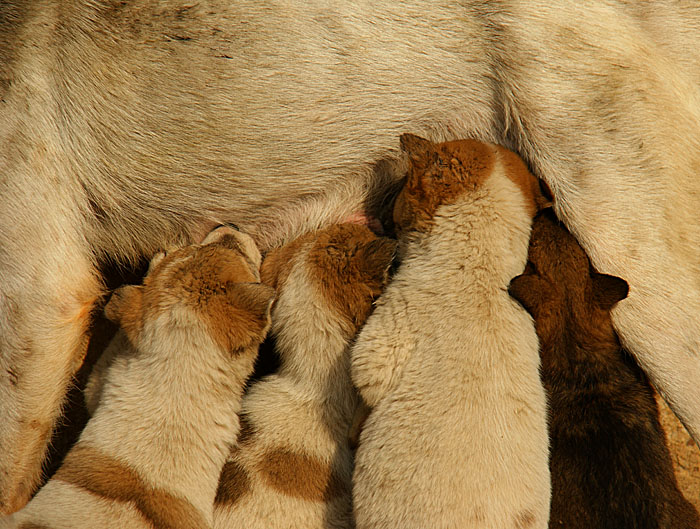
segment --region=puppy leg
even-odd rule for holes
[[[415,346],[412,340],[406,337],[402,339],[400,332],[387,322],[385,316],[393,316],[389,314],[379,314],[375,312],[361,332],[352,351],[351,375],[354,384],[357,388],[364,402],[370,408],[374,408],[380,401],[394,386],[400,377],[401,368]]]

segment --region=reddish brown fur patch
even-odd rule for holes
[[[313,239],[313,234],[307,234],[296,239],[290,243],[280,248],[270,251],[266,256],[262,264],[260,273],[262,282],[269,285],[278,290],[285,284],[293,266],[294,258],[305,244]]]
[[[117,502],[132,503],[141,514],[157,528],[182,529],[190,529],[194,527],[206,527],[206,522],[197,509],[188,502],[165,491],[146,485],[136,471],[119,461],[87,445],[78,444],[67,455],[61,467],[54,476],[56,479],[84,489],[93,494]]]
[[[223,287],[223,291],[215,295],[211,295],[204,303],[206,307],[202,309],[202,315],[207,323],[213,339],[224,350],[231,353],[241,353],[244,349],[259,345],[265,337],[270,321],[270,306],[274,297],[274,290],[269,286],[257,283],[241,284],[232,283]]]
[[[234,461],[228,461],[224,466],[220,475],[219,484],[215,499],[215,504],[223,504],[232,505],[251,490],[250,478],[247,472],[241,465]]]
[[[200,246],[190,246],[172,252],[155,265],[146,277],[142,287],[128,286],[116,291],[106,308],[107,316],[120,323],[132,341],[136,342],[146,318],[154,318],[179,303],[196,312],[216,343],[224,350],[232,353],[241,351],[262,341],[269,325],[269,307],[275,294],[270,287],[257,283],[257,274],[252,262],[240,252],[240,246],[234,236],[225,236],[216,242]]]
[[[397,198],[394,210],[394,221],[397,228],[405,230],[430,231],[436,211],[440,206],[454,203],[458,197],[469,190],[477,189],[493,169],[495,161],[495,146],[474,140],[463,140],[434,144],[426,140],[416,141],[405,139],[413,135],[402,135],[402,145],[409,155],[411,162],[405,186]]]
[[[280,448],[269,452],[264,455],[259,464],[259,472],[271,487],[288,496],[301,498],[309,501],[328,502],[340,496],[350,494],[345,481],[338,477],[328,464],[323,463],[314,457]]]
[[[387,272],[396,250],[396,241],[384,238],[379,238],[366,227],[352,224],[339,224],[316,233],[316,239],[307,257],[311,275],[319,286],[324,297],[338,313],[347,319],[349,331],[353,334],[359,329],[370,313],[373,300],[381,293],[387,278]]]
[[[227,461],[223,468],[221,473],[215,503],[233,505],[245,494],[251,490],[250,476],[244,467],[234,461]],[[231,456],[234,458],[239,451],[240,447],[251,442],[255,434],[255,428],[249,420],[246,414],[242,413],[239,418],[240,429],[236,444],[231,448]]]
[[[50,527],[43,525],[36,524],[31,522],[24,522],[17,528],[20,529],[51,529]]]
[[[523,276],[511,283],[512,293],[533,315],[540,340],[550,344],[556,336],[569,333],[572,343],[590,344],[583,356],[601,354],[601,361],[607,360],[610,355],[616,355],[619,345],[608,310],[612,305],[626,296],[626,289],[619,292],[617,299],[609,299],[604,307],[595,302],[597,297],[606,297],[603,293],[597,294],[596,284],[591,273],[590,261],[584,251],[573,236],[560,225],[552,213],[544,211],[533,223],[531,240],[528,254],[529,263]],[[566,318],[559,308],[564,304],[571,313]],[[545,349],[542,353],[545,366],[550,360]],[[564,361],[564,355],[557,355],[558,362]]]
[[[178,268],[167,280],[187,306],[197,311],[206,323],[213,339],[223,350],[234,353],[262,341],[269,322],[269,306],[274,296],[274,292],[269,287],[256,283],[257,279],[249,261],[236,251],[228,248],[225,243],[230,240],[238,247],[234,237],[224,237],[220,242],[202,247],[197,249],[193,257]]]
[[[201,247],[188,247],[178,251],[179,253],[172,256],[168,255],[160,264],[157,270],[147,276],[143,284],[147,286],[152,282],[158,282],[192,296],[201,291],[219,291],[222,285],[231,282],[257,282],[256,276],[249,263],[242,255],[219,244],[211,244]],[[154,277],[159,279],[148,279]]]
[[[233,235],[225,235],[218,239],[218,240],[215,244],[228,249],[236,251],[246,261],[247,267],[251,273],[255,268],[255,264],[246,254],[243,247],[240,243],[239,239]]]

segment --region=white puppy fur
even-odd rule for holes
[[[0,406],[0,512],[15,511],[31,496],[39,480],[42,459],[72,375],[82,362],[91,309],[103,292],[97,269],[102,260],[131,261],[178,241],[198,241],[214,224],[233,222],[252,234],[263,250],[375,205],[404,173],[395,138],[402,132],[419,133],[435,141],[473,137],[515,149],[554,191],[556,212],[579,240],[600,272],[625,278],[631,294],[612,312],[617,332],[696,440],[700,439],[700,129],[700,4],[692,1],[545,0],[379,0],[375,2],[212,0],[111,1],[103,0],[5,0],[0,3]]]
[[[67,529],[102,527],[118,529],[164,527],[190,529],[211,527],[218,478],[231,444],[239,429],[238,413],[246,380],[252,371],[258,348],[270,324],[269,313],[274,294],[273,289],[259,283],[260,255],[251,238],[224,226],[211,233],[202,244],[155,256],[142,286],[125,286],[115,292],[105,309],[107,316],[123,326],[111,346],[111,357],[92,393],[93,401],[99,401],[77,444],[71,449],[59,470],[26,507],[4,523],[9,527]]]
[[[371,411],[361,432],[354,477],[355,514],[358,529],[543,528],[548,526],[550,493],[545,395],[539,377],[538,343],[531,317],[505,291],[509,283],[525,267],[537,182],[516,156],[499,147],[471,141],[436,145],[406,134],[401,141],[414,159],[405,188],[398,197],[394,213],[399,231],[401,265],[360,334],[352,351],[352,378]]]
[[[281,364],[279,371],[254,384],[246,394],[242,407],[242,434],[223,470],[215,507],[214,525],[215,529],[330,529],[349,529],[354,527],[351,502],[353,454],[348,442],[348,432],[358,401],[349,373],[349,345],[384,285],[396,245],[395,241],[377,237],[367,227],[347,224],[334,226],[308,235],[268,255],[262,267],[262,281],[275,284],[278,292],[272,315],[272,330]]]

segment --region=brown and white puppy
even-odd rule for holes
[[[122,348],[111,358],[98,391],[99,403],[76,445],[70,450],[59,470],[24,509],[14,515],[13,526],[21,529],[39,527],[58,529],[103,527],[118,528],[205,528],[211,525],[218,478],[230,448],[230,442],[239,432],[238,412],[246,380],[251,374],[259,345],[269,328],[269,312],[275,291],[259,282],[260,255],[251,238],[224,226],[214,231],[200,244],[155,256],[142,286],[125,286],[115,292],[104,310],[107,316],[122,326],[113,346]]]
[[[406,184],[396,201],[394,219],[398,229],[401,264],[359,336],[352,352],[352,378],[371,411],[363,427],[357,452],[354,479],[354,510],[358,529],[479,528],[546,528],[550,499],[545,398],[539,375],[538,343],[531,317],[506,292],[507,284],[525,267],[531,222],[541,197],[537,181],[517,155],[499,146],[468,140],[435,144],[412,135],[403,135],[400,142],[412,160]]]
[[[348,441],[348,433],[358,402],[349,374],[349,344],[371,311],[373,301],[382,291],[396,246],[393,240],[376,236],[364,226],[342,224],[309,234],[267,255],[262,268],[263,281],[276,286],[278,295],[272,313],[272,330],[281,364],[279,371],[254,384],[244,398],[241,417],[242,429],[238,442],[223,470],[216,499],[214,526],[218,529],[244,528],[249,529],[290,528],[354,528],[351,502],[353,457]]]
[[[374,206],[406,171],[395,142],[397,131],[414,130],[436,141],[470,137],[505,145],[521,154],[557,196],[557,212],[583,244],[598,270],[626,277],[633,289],[612,314],[622,339],[696,439],[700,439],[700,181],[700,32],[700,2],[667,0],[644,1],[402,0],[300,2],[193,0],[3,0],[0,4],[0,474],[0,513],[17,510],[29,499],[39,480],[43,456],[73,374],[83,360],[91,310],[103,291],[97,269],[105,261],[124,263],[153,255],[158,248],[197,241],[215,225],[232,221],[251,234],[263,251]]]
[[[509,291],[535,318],[542,363],[542,377],[550,402],[550,466],[552,482],[552,496],[550,528],[587,529],[700,529],[698,513],[679,491],[652,389],[646,377],[629,355],[621,347],[612,325],[610,309],[628,294],[628,285],[623,279],[595,272],[584,250],[548,208],[534,219],[526,272],[512,280]]]

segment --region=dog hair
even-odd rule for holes
[[[695,2],[564,1],[382,0],[370,3],[221,1],[7,0],[0,3],[0,422],[0,513],[18,510],[36,489],[48,439],[56,423],[72,375],[82,362],[91,312],[104,293],[98,266],[105,262],[128,263],[174,244],[197,242],[216,224],[232,222],[251,234],[263,251],[364,210],[372,213],[399,183],[406,164],[395,141],[400,132],[412,131],[435,141],[470,137],[499,144],[518,152],[554,192],[556,211],[584,247],[598,270],[627,279],[631,294],[613,310],[613,321],[623,342],[694,437],[700,440],[700,178],[700,6]]]
[[[155,256],[142,286],[127,285],[115,291],[105,309],[106,315],[121,325],[112,349],[120,348],[102,374],[103,381],[95,391],[99,401],[77,444],[69,451],[59,470],[24,509],[13,515],[13,527],[20,529],[43,527],[72,529],[96,527],[125,528],[211,528],[218,479],[231,445],[239,430],[238,414],[247,377],[252,373],[258,348],[270,324],[270,308],[275,293],[271,287],[259,283],[260,254],[250,237],[225,226],[214,230],[202,243]]]
[[[547,526],[550,498],[545,397],[539,375],[538,343],[531,317],[505,292],[508,284],[525,266],[531,221],[541,197],[537,181],[516,154],[494,145],[468,140],[436,144],[406,133],[400,139],[412,162],[404,189],[397,197],[393,215],[399,235],[400,266],[361,332],[352,351],[351,374],[363,400],[371,410],[360,435],[353,479],[354,512],[358,529],[479,527],[484,528],[524,527],[543,528]]]
[[[569,232],[557,220],[552,210],[547,208],[534,219],[526,272],[512,280],[509,291],[534,317],[540,343],[541,371],[550,406],[550,465],[552,488],[550,528],[587,529],[699,529],[700,523],[697,512],[678,489],[671,458],[659,420],[657,403],[648,380],[631,357],[622,350],[612,325],[610,309],[628,294],[628,284],[620,278],[595,272],[584,251]]]
[[[348,442],[348,432],[358,401],[349,373],[349,345],[371,310],[372,303],[384,287],[397,242],[377,237],[365,226],[341,224],[302,237],[268,255],[262,266],[262,281],[276,286],[277,296],[272,315],[272,332],[280,358],[280,370],[253,385],[244,397],[241,434],[222,472],[215,506],[214,527],[218,529],[295,528],[353,528],[351,489],[353,454]]]

